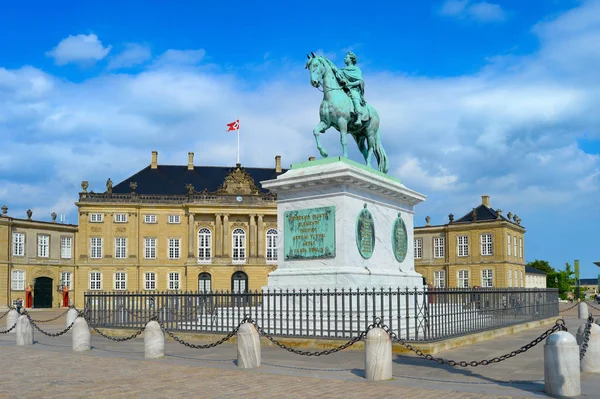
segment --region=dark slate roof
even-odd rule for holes
[[[543,271],[537,269],[529,266],[526,266],[526,274],[536,274],[547,275],[547,273]]]
[[[481,221],[502,220],[507,221],[513,223],[501,214],[499,219],[498,217],[498,213],[493,209],[482,204],[475,208],[476,216],[476,221]],[[461,218],[454,221],[454,223],[461,222],[473,222],[473,210]]]
[[[580,279],[580,285],[597,285],[598,283],[598,278],[588,278],[584,279]]]
[[[158,165],[158,169],[151,169],[150,165],[128,178],[113,187],[113,193],[127,194],[131,192],[130,182],[137,182],[136,193],[141,194],[172,195],[181,195],[187,193],[186,184],[192,184],[197,192],[207,189],[210,193],[216,191],[226,178],[236,167],[195,166],[193,170],[188,170],[187,165]],[[276,179],[277,176],[287,171],[285,168],[281,173],[277,173],[275,168],[243,168],[254,180],[255,184],[264,194],[269,191],[262,188],[260,181]]]

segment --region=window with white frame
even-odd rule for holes
[[[72,237],[61,237],[61,258],[66,259],[71,259],[72,257]]]
[[[92,213],[88,216],[90,216],[89,221],[93,223],[99,223],[103,221],[103,214],[101,213]]]
[[[493,269],[483,269],[482,272],[482,287],[486,288],[490,288],[493,287]]]
[[[445,288],[446,284],[446,278],[444,269],[439,271],[434,271],[434,287],[437,288]]]
[[[168,223],[173,224],[179,224],[180,222],[180,215],[169,215],[168,218]]]
[[[232,234],[232,253],[233,263],[244,263],[246,259],[246,234],[244,230],[240,228],[236,228]]]
[[[13,237],[13,248],[12,255],[15,256],[24,256],[25,254],[25,234],[20,232],[13,232],[12,239]]]
[[[168,289],[171,290],[179,290],[180,288],[180,273],[176,272],[170,272],[168,276],[169,277],[168,284]]]
[[[211,256],[212,234],[209,228],[201,228],[198,232],[198,263],[211,263]]]
[[[21,270],[13,270],[12,273],[12,290],[19,291],[21,291],[25,289],[25,271]]]
[[[459,270],[458,273],[458,288],[469,288],[469,271],[467,270]]]
[[[517,257],[517,237],[515,236],[513,236],[513,256]]]
[[[169,259],[179,259],[180,257],[180,239],[178,238],[169,238],[168,241],[168,255]]]
[[[125,213],[118,213],[114,214],[114,219],[115,223],[126,223],[128,219],[128,215]]]
[[[278,233],[276,229],[269,229],[266,234],[266,259],[267,263],[277,263],[277,239]]]
[[[481,255],[485,256],[489,256],[493,254],[493,249],[492,234],[486,233],[488,234],[483,234],[480,236],[481,242]]]
[[[466,236],[457,236],[457,253],[459,257],[464,257],[468,256],[469,252],[469,249],[468,236],[464,235]]]
[[[95,272],[90,272],[90,280],[89,278],[90,284],[90,290],[101,290],[102,288],[102,275],[100,272],[94,271]]]
[[[72,288],[72,274],[73,273],[64,271],[62,272],[61,273],[61,287],[67,286],[67,287],[70,291]]]
[[[414,241],[414,258],[417,259],[422,259],[422,252],[423,242],[421,238],[415,238]]]
[[[524,287],[523,280],[523,271],[521,271],[519,272],[520,276],[520,287]]]
[[[99,259],[97,258],[102,258],[103,252],[102,238],[98,237],[91,237],[90,240],[90,258]]]
[[[48,235],[40,234],[37,236],[38,246],[38,257],[49,257],[49,244],[50,238]]]
[[[115,258],[121,259],[125,259],[127,256],[127,238],[122,237],[119,237],[115,238]]]
[[[510,256],[511,256],[511,238],[510,234],[507,234],[507,255]]]
[[[211,276],[208,272],[203,272],[199,274],[198,279],[198,291],[201,293],[206,293],[211,292]]]
[[[156,215],[154,214],[146,214],[148,215],[144,215],[144,223],[149,223],[151,224],[156,223]]]
[[[519,257],[522,258],[523,258],[523,239],[521,238],[519,238]]]
[[[114,281],[115,285],[114,289],[117,290],[126,290],[126,273],[124,272],[116,272],[114,275]]]
[[[512,283],[512,270],[509,270],[507,271],[508,275],[508,287],[511,288],[512,288],[513,284]]]
[[[144,239],[145,245],[145,250],[144,255],[145,259],[155,259],[156,257],[156,238],[146,238]]]
[[[445,241],[444,237],[436,237],[433,239],[434,249],[434,258],[444,258],[445,254]]]
[[[145,290],[155,290],[156,288],[156,273],[152,272],[145,272],[144,275],[144,286]]]

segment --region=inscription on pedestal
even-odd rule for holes
[[[407,252],[407,235],[406,226],[404,222],[401,217],[401,213],[398,213],[398,216],[395,221],[393,226],[392,233],[392,244],[393,250],[395,257],[398,262],[403,262],[406,256]]]
[[[373,218],[371,214],[367,209],[367,204],[364,204],[364,209],[362,209],[357,218],[356,225],[356,242],[359,252],[363,258],[368,259],[372,256],[375,243],[375,232]]]
[[[335,206],[330,207],[312,208],[293,211],[286,211],[284,214],[284,255],[286,260],[301,259],[331,258],[335,257]]]

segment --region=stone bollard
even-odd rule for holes
[[[387,332],[380,328],[372,328],[367,334],[365,342],[365,378],[368,380],[388,380],[392,378],[392,342]]]
[[[22,346],[31,345],[33,344],[34,334],[33,327],[27,315],[22,315],[18,317],[16,329],[16,346]]]
[[[581,394],[579,358],[579,347],[574,336],[565,331],[560,331],[552,334],[547,338],[544,348],[544,376],[545,382],[544,391],[549,395],[569,397],[577,396]]]
[[[160,325],[157,321],[152,320],[147,323],[144,333],[145,359],[151,359],[160,358],[164,357],[164,350],[165,340],[164,333]]]
[[[251,323],[245,322],[239,327],[237,334],[237,367],[244,368],[256,368],[261,366],[261,353],[260,338],[255,326]]]
[[[90,351],[91,347],[91,332],[88,325],[86,320],[82,317],[78,317],[73,321],[72,334],[72,347],[74,352]]]
[[[589,314],[589,308],[586,302],[580,302],[578,306],[578,318],[586,320],[588,318]]]
[[[19,314],[15,309],[11,309],[7,315],[6,324],[6,330],[10,329],[17,322],[19,315]],[[16,332],[16,327],[11,330],[9,334],[15,334]]]
[[[66,319],[66,323],[65,328],[69,327],[77,318],[79,314],[79,312],[74,308],[70,308],[67,313]]]
[[[581,372],[596,373],[600,373],[600,326],[593,323],[591,326],[588,346],[584,358],[580,361],[581,368]],[[580,348],[583,343],[586,324],[579,327],[576,337],[577,343]]]

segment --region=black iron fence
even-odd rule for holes
[[[556,289],[357,289],[262,291],[242,293],[222,292],[89,292],[85,294],[85,306],[93,326],[111,328],[140,328],[154,315],[170,330],[215,333],[228,333],[246,316],[250,316],[269,334],[294,337],[349,338],[361,332],[378,316],[402,338],[411,341],[434,341],[517,324],[558,315],[558,293]]]

